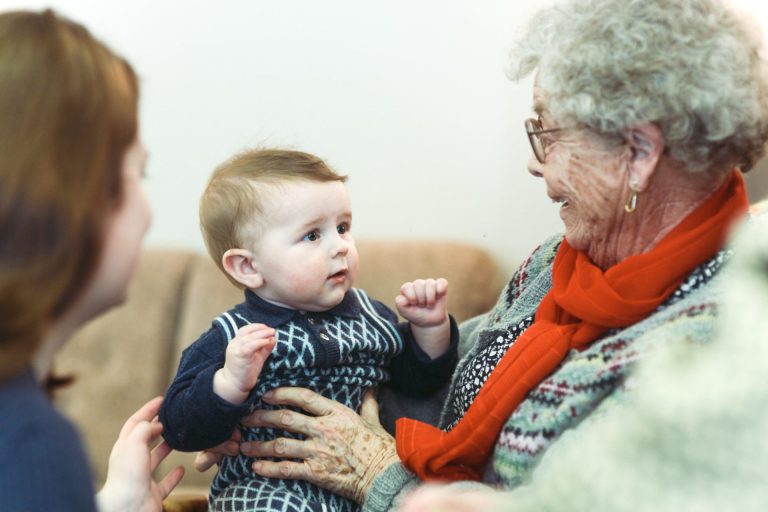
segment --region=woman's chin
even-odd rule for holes
[[[572,207],[567,201],[561,204],[559,211],[559,215],[561,219],[565,222],[571,217],[573,213],[572,211]]]
[[[565,234],[565,238],[569,245],[574,249],[582,251],[586,251],[589,246],[589,240],[585,237],[583,233],[579,233],[578,230],[570,229],[566,224]]]

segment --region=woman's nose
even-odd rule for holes
[[[533,152],[531,152],[528,161],[527,165],[529,173],[535,177],[539,178],[543,177],[542,165],[535,156]]]

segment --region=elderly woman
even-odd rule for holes
[[[768,436],[768,347],[755,333],[768,333],[768,221],[764,214],[749,218],[733,242],[734,255],[722,273],[722,290],[715,338],[706,347],[675,343],[674,350],[660,351],[633,371],[633,391],[620,405],[590,419],[551,448],[538,467],[530,485],[505,493],[483,489],[463,489],[458,486],[424,486],[406,499],[399,512],[583,511],[600,512],[681,511],[711,512],[734,511],[764,511],[768,502]]]
[[[511,73],[515,80],[536,71],[533,98],[535,116],[524,123],[533,150],[529,165],[530,174],[544,179],[549,197],[558,204],[566,232],[544,242],[518,269],[493,310],[461,326],[461,356],[437,427],[405,418],[398,420],[395,440],[378,426],[374,401],[366,402],[360,415],[304,389],[277,389],[265,401],[302,408],[309,415],[289,410],[257,411],[245,420],[248,424],[286,428],[306,435],[305,440],[278,439],[267,443],[242,443],[240,450],[255,459],[254,470],[261,475],[310,480],[360,501],[366,510],[388,510],[421,482],[479,481],[510,489],[526,481],[549,446],[597,411],[609,411],[623,394],[635,361],[667,345],[704,342],[710,338],[716,310],[719,271],[730,255],[722,249],[732,223],[746,212],[747,200],[741,175],[761,156],[768,133],[768,85],[758,37],[730,10],[718,0],[573,0],[539,12],[513,51]]]

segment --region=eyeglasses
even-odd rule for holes
[[[546,158],[546,143],[545,139],[541,137],[542,134],[555,132],[563,130],[565,128],[559,128],[543,129],[542,123],[540,118],[530,118],[525,121],[525,128],[534,154],[539,163],[544,163]]]

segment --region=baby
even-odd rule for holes
[[[458,334],[455,322],[446,312],[447,280],[419,280],[404,284],[394,304],[408,323],[397,323],[397,314],[352,286],[358,270],[358,254],[351,234],[352,214],[344,176],[338,175],[319,158],[303,152],[280,150],[250,150],[234,157],[216,168],[200,202],[201,227],[209,253],[231,282],[244,290],[246,300],[213,320],[211,328],[184,351],[176,377],[167,392],[160,414],[166,440],[175,450],[194,451],[213,447],[230,438],[241,418],[256,409],[273,408],[260,400],[265,391],[282,386],[307,387],[359,411],[364,391],[388,380],[399,391],[423,396],[438,390],[449,378],[455,365]],[[253,460],[241,455],[223,458],[211,487],[209,505],[215,511],[254,510],[326,510],[353,511],[359,508],[355,502],[303,481],[270,479],[258,476],[251,469]],[[267,440],[298,435],[279,429],[239,427],[244,440]]]

